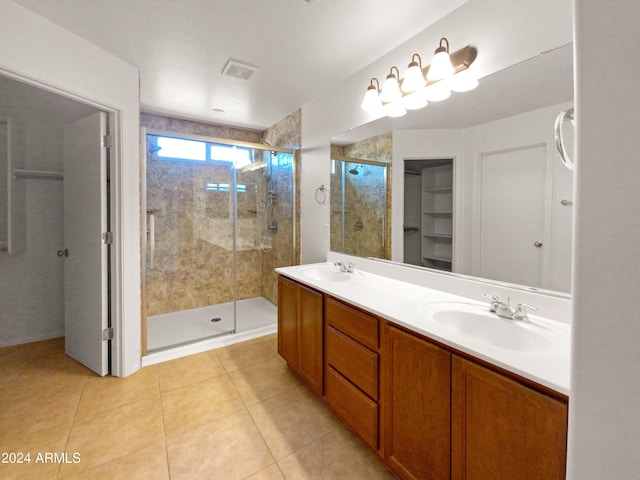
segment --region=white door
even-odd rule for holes
[[[541,145],[508,151],[483,155],[481,159],[480,176],[479,273],[481,277],[525,285],[542,287],[543,271],[544,225],[546,171],[546,147]]]
[[[103,243],[102,234],[107,231],[107,153],[101,142],[106,132],[107,118],[105,113],[100,112],[65,126],[64,133],[64,238],[68,256],[65,260],[64,276],[65,280],[65,349],[67,354],[100,375],[108,374],[108,342],[103,340],[103,331],[108,325],[108,247]]]

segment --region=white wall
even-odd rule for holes
[[[640,73],[637,47],[640,43],[640,2],[633,0],[614,0],[607,2],[575,0],[577,148],[574,269],[573,276],[574,307],[572,392],[570,408],[568,478],[572,480],[635,479],[640,477],[640,354],[640,316],[638,312],[638,293],[640,289],[640,164],[639,160],[640,138],[636,131],[640,121],[640,93],[637,86]]]
[[[125,376],[140,368],[140,238],[139,227],[140,219],[138,145],[139,106],[138,69],[8,0],[0,0],[0,73],[17,77],[85,101],[101,108],[115,112],[118,142],[114,148],[118,194],[118,201],[114,212],[116,225],[115,238],[116,275],[118,302],[114,310],[116,333],[120,348],[116,348],[114,370],[116,374]]]
[[[302,106],[301,209],[301,248],[302,262],[307,263],[324,260],[329,249],[328,224],[329,226],[329,204],[320,205],[315,201],[314,192],[321,184],[328,186],[330,177],[329,144],[331,136],[339,134],[373,119],[360,109],[360,103],[372,76],[383,78],[391,65],[406,66],[414,52],[428,57],[442,36],[446,35],[454,48],[473,44],[478,50],[478,56],[473,66],[476,74],[482,77],[537,55],[543,50],[555,48],[571,41],[571,31],[565,28],[571,17],[571,0],[540,0],[515,3],[511,0],[470,0],[447,16],[398,47],[390,43],[390,52],[360,72],[306,104]],[[532,29],[532,19],[540,19]],[[495,15],[496,10],[502,13],[499,17]]]
[[[463,173],[463,192],[474,192],[474,162],[483,154],[543,144],[547,154],[547,189],[545,211],[545,237],[541,239],[545,245],[543,264],[543,288],[566,292],[570,292],[571,272],[571,251],[572,207],[560,205],[561,199],[573,200],[572,181],[572,172],[563,166],[555,146],[554,133],[554,122],[560,112],[571,107],[573,103],[564,103],[524,113],[468,129],[465,133],[465,169]],[[464,199],[465,205],[465,212],[462,241],[467,249],[464,253],[463,273],[478,275],[476,268],[474,254],[469,247],[475,244],[472,240],[473,228],[473,221],[476,211],[474,207],[475,201],[473,195],[466,195]],[[569,133],[570,129],[564,128]]]
[[[475,203],[474,199],[476,159],[483,153],[513,149],[532,145],[545,144],[548,158],[548,201],[545,207],[547,223],[546,227],[547,237],[543,239],[546,246],[543,272],[544,280],[543,288],[566,292],[570,291],[571,261],[571,240],[572,208],[559,205],[562,198],[572,200],[571,172],[562,165],[555,149],[553,125],[557,115],[572,104],[559,104],[465,129],[453,130],[394,130],[393,147],[393,172],[403,172],[403,159],[412,158],[455,158],[456,172],[455,238],[455,272],[477,276],[472,248],[475,243],[474,236]],[[392,179],[393,185],[392,218],[403,218],[403,175],[394,175]],[[394,222],[392,240],[394,260],[402,262],[404,233],[400,222]]]
[[[35,180],[18,179],[23,185],[26,195],[26,247],[22,253],[0,256],[0,346],[11,345],[64,335],[64,279],[63,260],[56,256],[57,249],[63,248],[63,207],[62,182],[58,180]],[[43,122],[31,123],[24,127],[25,158],[23,168],[35,170],[62,171],[62,126]]]

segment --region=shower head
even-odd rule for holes
[[[358,164],[357,166],[349,170],[348,172],[353,175],[358,175],[359,173],[358,169],[361,168],[362,168],[362,164]]]

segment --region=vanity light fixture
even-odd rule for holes
[[[430,85],[424,89],[425,93],[424,94],[427,100],[435,102],[445,100],[451,96],[451,91],[447,83],[443,81],[439,81]]]
[[[361,105],[361,108],[366,111],[375,111],[382,107],[382,103],[380,99],[379,92],[380,88],[378,79],[374,77],[371,79],[369,87],[368,87]]]
[[[402,91],[408,94],[416,91],[427,85],[422,69],[421,56],[415,52],[412,57],[411,63],[409,63],[407,72],[402,83]],[[417,56],[417,61],[415,60]]]
[[[464,92],[472,90],[478,86],[478,80],[469,71],[465,71],[450,77],[447,81],[448,85],[452,91],[459,92]]]
[[[408,112],[400,99],[398,100],[388,103],[383,106],[383,111],[387,117],[400,117],[405,115]]]
[[[449,54],[449,42],[444,36],[440,41],[439,46],[435,51],[427,76],[427,80],[436,81],[449,77],[455,73],[455,69],[452,64]]]
[[[477,50],[469,45],[449,55],[449,42],[444,36],[435,51],[431,65],[423,67],[420,55],[415,52],[412,56],[405,77],[401,80],[397,66],[392,66],[381,89],[377,78],[372,78],[360,108],[372,114],[381,114],[392,117],[402,116],[409,110],[419,109],[425,107],[429,101],[441,101],[451,96],[451,91],[460,92],[471,90],[477,86],[478,82],[471,72],[467,71],[477,56]]]
[[[389,103],[398,100],[402,97],[402,93],[400,89],[398,80],[400,75],[397,67],[393,66],[390,68],[390,72],[387,76],[382,88],[380,95],[380,100],[384,103]],[[397,74],[398,75],[394,74],[394,69]]]

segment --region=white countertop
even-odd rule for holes
[[[437,302],[460,302],[488,307],[488,303],[476,302],[468,298],[371,273],[357,270],[348,281],[328,281],[311,278],[304,273],[314,268],[336,268],[330,262],[298,266],[277,268],[275,272],[291,278],[408,329],[552,389],[569,396],[570,374],[570,324],[530,315],[532,328],[538,329],[550,340],[547,347],[534,352],[526,352],[502,348],[473,337],[461,334],[454,329],[439,324],[430,319],[427,313],[428,305]]]

